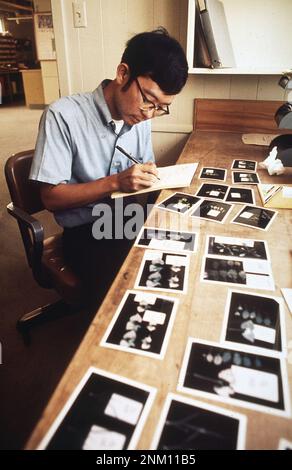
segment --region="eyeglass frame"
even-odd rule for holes
[[[145,104],[149,103],[150,107],[146,109],[141,106],[139,108],[142,112],[146,113],[151,111],[154,115],[158,116],[169,115],[170,113],[169,106],[164,104],[165,108],[159,105],[157,105],[148,99],[147,98],[144,93],[141,87],[137,77],[133,79],[137,85],[142,97],[143,101],[144,105]],[[157,114],[157,112],[162,112],[161,114]]]

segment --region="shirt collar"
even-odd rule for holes
[[[113,124],[113,119],[103,93],[104,88],[112,81],[107,79],[103,80],[93,92],[93,100],[96,108],[104,124],[112,129],[113,129],[112,122]],[[124,134],[132,129],[133,126],[131,126],[128,124],[124,123],[120,135]]]
[[[103,89],[112,81],[108,79],[104,79],[100,84],[93,92],[93,99],[98,112],[105,125],[112,128],[112,125],[113,119],[105,99]],[[122,130],[122,134],[128,131],[133,127],[127,124],[125,122]]]
[[[104,124],[108,124],[112,121],[112,117],[104,96],[103,90],[108,83],[111,81],[107,79],[102,81],[98,87],[93,91],[93,99],[98,112],[99,113],[102,120],[103,120]]]

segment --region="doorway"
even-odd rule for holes
[[[50,0],[22,0],[4,1],[0,0],[0,104],[8,106],[21,104],[33,109],[44,107],[60,97],[52,16]]]

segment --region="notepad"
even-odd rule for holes
[[[160,179],[153,183],[151,187],[143,189],[138,191],[132,192],[113,192],[111,196],[112,198],[116,198],[129,196],[159,190],[166,189],[187,187],[190,186],[193,177],[197,169],[198,163],[189,163],[158,168],[158,175]]]

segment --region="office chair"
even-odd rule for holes
[[[31,215],[45,209],[42,203],[38,184],[29,181],[29,173],[34,151],[30,150],[12,155],[5,164],[5,175],[12,202],[7,205],[8,213],[17,220],[25,250],[28,263],[32,271],[35,280],[43,288],[55,289],[62,298],[53,304],[46,305],[24,315],[17,323],[17,328],[22,329],[34,322],[38,321],[43,318],[52,317],[56,311],[62,311],[70,313],[82,305],[82,282],[65,263],[62,251],[62,234],[57,234],[46,239],[44,237],[44,229],[39,220]]]

